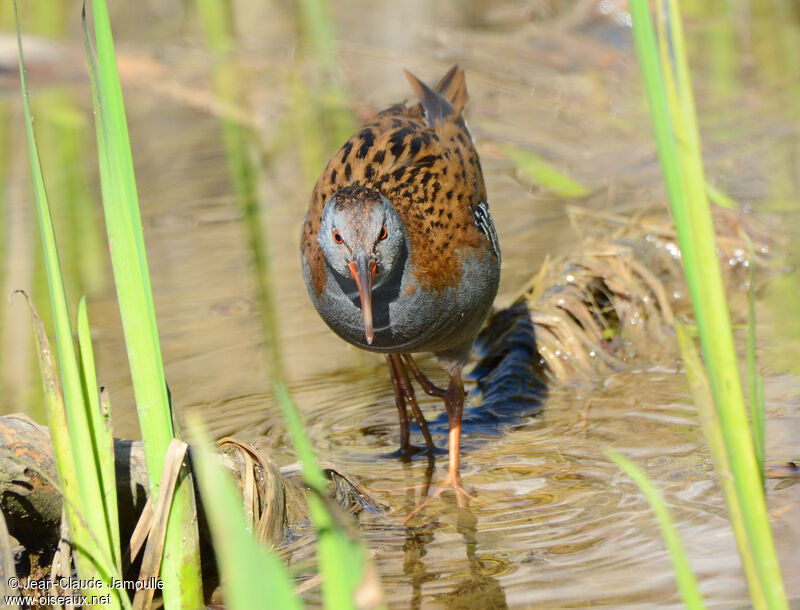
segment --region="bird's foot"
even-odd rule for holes
[[[406,516],[403,523],[406,523],[428,506],[443,493],[449,489],[453,490],[456,496],[456,500],[458,508],[466,508],[468,505],[468,500],[476,500],[477,498],[467,492],[463,487],[458,472],[449,472],[446,478],[440,485],[425,501],[420,504]]]

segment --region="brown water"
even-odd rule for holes
[[[724,508],[678,358],[654,363],[642,352],[631,367],[592,386],[550,388],[542,414],[521,423],[464,432],[462,476],[477,500],[461,511],[447,494],[408,527],[402,519],[421,499],[415,487],[427,481],[425,458],[406,464],[385,455],[397,448],[398,430],[391,386],[383,359],[344,344],[325,327],[309,302],[299,271],[299,228],[312,186],[301,170],[298,133],[292,130],[265,170],[259,185],[274,276],[279,342],[287,378],[318,454],[354,478],[389,508],[386,514],[361,516],[361,531],[376,560],[391,607],[477,607],[674,606],[680,604],[670,563],[653,515],[634,484],[603,456],[603,449],[614,446],[645,468],[669,501],[705,597],[716,606],[745,606],[747,593]],[[503,252],[503,273],[498,305],[507,305],[546,257],[575,251],[581,243],[567,216],[569,204],[528,182],[503,154],[502,143],[533,149],[594,192],[574,205],[621,214],[665,214],[663,195],[623,4],[619,2],[433,3],[337,3],[339,68],[359,115],[411,95],[401,71],[405,66],[431,81],[457,61],[466,69],[471,99],[467,116],[475,134]],[[273,398],[251,254],[229,179],[203,36],[196,15],[177,2],[126,6],[111,15],[124,63],[122,71],[163,351],[173,398],[181,413],[200,412],[216,435],[270,436],[280,464],[295,460]],[[797,236],[798,116],[792,94],[800,73],[772,67],[782,48],[774,39],[794,40],[798,24],[769,14],[744,15],[736,2],[727,19],[699,14],[688,21],[709,178],[752,209],[784,225],[775,236]],[[290,109],[289,77],[313,64],[296,46],[294,19],[285,6],[238,2],[239,58],[248,76],[249,116],[267,145],[277,137],[276,125]],[[800,378],[775,364],[773,354],[792,351],[791,338],[783,336],[781,313],[760,305],[760,356],[767,369],[767,458],[796,459],[800,436]],[[106,286],[89,303],[101,383],[111,389],[116,435],[139,436],[113,291]],[[767,497],[787,589],[800,600],[800,486],[770,479]],[[11,240],[4,284],[14,289],[34,283],[29,266],[34,234],[26,196],[27,164],[9,163],[9,226],[29,227]],[[11,370],[8,353],[30,356],[25,319],[18,303],[5,317],[3,370]],[[57,54],[57,69],[34,80],[34,94],[59,77],[83,74],[76,22],[64,52]],[[37,378],[28,371],[29,382],[6,383],[5,411],[24,410]],[[719,58],[726,31],[738,42],[727,77]],[[306,540],[291,549],[296,567],[313,554],[313,544]],[[86,109],[88,93],[84,82],[68,87],[78,108]],[[442,405],[426,397],[421,406],[434,420]],[[444,477],[445,460],[439,457],[432,484]],[[442,378],[433,360],[420,363],[435,378]],[[139,76],[154,65],[161,71],[159,78]],[[781,23],[774,37],[763,21]]]

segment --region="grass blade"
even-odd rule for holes
[[[567,198],[580,198],[588,195],[592,192],[588,187],[569,177],[543,158],[526,149],[511,145],[503,145],[504,153],[526,178],[530,179],[538,186],[560,197]]]
[[[763,378],[757,370],[756,347],[755,279],[755,254],[752,242],[747,234],[743,230],[741,234],[748,248],[748,308],[746,357],[747,363],[747,374],[749,393],[750,417],[755,455],[763,486],[764,480],[765,438],[764,422],[765,418],[763,396]]]
[[[730,196],[719,189],[718,189],[709,183],[706,183],[706,192],[709,199],[718,206],[726,209],[735,210],[739,210],[739,204]]]
[[[297,410],[285,386],[281,383],[275,383],[275,392],[279,402],[296,451],[302,466],[304,481],[313,489],[307,498],[312,520],[319,534],[318,553],[320,572],[323,576],[323,597],[326,607],[339,609],[354,608],[357,591],[367,578],[365,551],[358,541],[346,531],[346,517],[340,516],[327,500],[328,494],[326,478],[317,465],[313,450]]]
[[[708,378],[690,333],[684,324],[677,322],[675,327],[687,377],[704,435],[709,446],[716,473],[728,507],[729,517],[735,536],[744,572],[750,585],[750,594],[755,609],[767,608],[766,604],[747,536],[739,500],[732,479],[727,454]]]
[[[111,429],[110,413],[102,411],[99,398],[99,394],[85,296],[79,301],[78,318],[78,337],[83,387],[89,422],[92,428],[92,435],[96,444],[103,505],[103,515],[112,554],[111,560],[121,574],[120,538],[113,436]]]
[[[269,596],[269,607],[291,610],[300,608],[301,604],[293,590],[293,581],[279,557],[258,543],[252,532],[248,531],[241,498],[230,479],[223,470],[206,431],[196,421],[191,427],[191,437],[198,440],[191,449],[205,511],[208,518],[215,550],[223,581],[226,606],[232,610],[251,610],[256,599],[263,599],[266,592]]]
[[[29,297],[23,291],[16,291],[25,297],[29,307],[44,393],[44,401],[59,482],[52,481],[40,472],[49,483],[60,492],[66,523],[62,522],[62,530],[70,533],[67,546],[71,548],[80,578],[96,578],[108,585],[110,577],[121,578],[121,574],[114,562],[114,550],[105,549],[108,527],[98,526],[92,520],[94,530],[90,529],[89,521],[84,513],[80,485],[84,483],[77,473],[73,456],[73,445],[68,431],[67,416],[57,369],[43,323]],[[129,607],[126,596],[121,595],[118,589],[112,589],[109,603],[112,608]],[[91,594],[104,595],[110,591],[95,591]],[[77,531],[71,526],[76,523]]]
[[[141,412],[143,437],[154,437],[146,449],[147,463],[160,466],[168,444],[172,437],[172,425],[154,311],[144,247],[135,181],[123,104],[107,12],[104,1],[94,1],[93,6],[98,50],[97,55],[88,47],[91,80],[93,85],[102,191],[113,266],[137,404]],[[153,428],[158,428],[165,433],[153,434]]]
[[[163,463],[174,429],[166,385],[146,256],[127,124],[108,11],[104,0],[93,0],[94,31],[97,49],[94,53],[84,10],[84,34],[95,115],[103,203],[115,282],[146,458],[152,496],[157,498]],[[162,571],[165,605],[169,608],[201,606],[203,601],[199,560],[199,547],[196,521],[192,518],[194,497],[190,477],[184,477],[179,487],[169,519]]]
[[[670,511],[658,491],[645,473],[632,462],[617,452],[609,449],[605,451],[606,456],[618,465],[637,485],[649,503],[658,520],[665,543],[670,553],[680,592],[685,606],[690,609],[701,609],[706,607],[679,536],[674,524]]]
[[[146,545],[141,564],[138,580],[146,582],[159,574],[159,567],[162,562],[168,524],[168,514],[173,501],[176,486],[182,471],[187,448],[187,443],[173,438],[167,450],[160,479],[161,483],[155,505],[150,512],[148,520],[150,527],[148,532]],[[151,607],[155,591],[152,587],[136,591],[133,604],[133,610],[144,610]]]
[[[28,295],[21,291],[18,291],[26,300],[30,309],[33,330],[43,387],[45,407],[48,425],[50,429],[54,456],[68,520],[70,524],[76,523],[78,528],[72,530],[74,542],[81,548],[88,548],[87,542],[88,534],[83,527],[77,509],[82,505],[73,455],[72,444],[69,433],[62,389],[52,351],[42,321]],[[82,567],[81,562],[87,561],[80,552],[75,555],[79,573]]]
[[[109,577],[119,575],[111,571],[116,562],[109,566],[106,560],[120,556],[105,518],[101,462],[106,456],[101,452],[89,421],[89,406],[85,400],[58,252],[56,244],[51,210],[49,204],[34,131],[24,64],[24,58],[17,5],[15,1],[14,6],[19,57],[19,65],[26,133],[33,180],[35,197],[55,330],[61,383],[59,383],[55,366],[48,362],[42,362],[53,371],[42,369],[49,426],[53,434],[54,450],[59,452],[59,473],[65,496],[64,502],[72,507],[66,512],[76,551],[76,563],[81,577],[87,579],[95,575],[107,582]],[[40,356],[49,351],[44,330],[40,327],[35,329]],[[116,594],[111,596],[113,607],[119,607],[120,598]],[[73,452],[72,447],[80,447],[81,451]],[[105,565],[105,570],[97,570],[99,565]],[[33,318],[35,327],[38,317]]]
[[[630,0],[634,39],[644,82],[666,187],[675,224],[685,273],[700,336],[734,485],[742,513],[749,544],[767,604],[775,608],[787,608],[787,603],[768,519],[765,501],[747,417],[722,276],[716,250],[714,231],[707,197],[689,73],[683,43],[680,14],[676,0],[659,2],[662,35],[661,50],[665,65],[661,66],[647,0]],[[751,592],[759,587],[751,583]]]

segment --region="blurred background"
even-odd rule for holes
[[[329,157],[362,121],[391,103],[412,98],[402,68],[432,83],[456,62],[465,69],[470,97],[466,116],[476,140],[504,258],[498,306],[507,306],[549,257],[576,252],[583,244],[570,219],[577,208],[616,218],[667,220],[667,208],[631,36],[627,4],[621,0],[345,1],[160,0],[109,3],[128,118],[167,379],[179,412],[200,412],[215,435],[267,436],[281,465],[293,459],[271,391],[272,378],[284,376],[305,417],[317,452],[363,483],[395,512],[414,505],[404,488],[422,482],[425,460],[405,464],[385,457],[399,442],[393,394],[383,359],[348,346],[326,328],[307,298],[300,268],[299,232],[313,185]],[[552,388],[542,416],[505,429],[476,432],[466,439],[463,475],[480,499],[469,512],[442,505],[438,523],[412,530],[376,518],[361,521],[368,546],[381,552],[378,561],[390,605],[458,604],[564,606],[579,603],[640,607],[646,603],[680,603],[655,521],[637,491],[601,454],[612,445],[641,461],[672,503],[707,601],[734,606],[748,599],[734,544],[677,355],[654,363],[644,353],[632,356],[631,367],[590,386]],[[685,0],[682,4],[709,181],[770,234],[769,261],[758,273],[759,359],[767,380],[767,459],[795,459],[800,440],[800,367],[796,358],[800,329],[800,294],[795,264],[800,253],[800,8],[795,0]],[[138,427],[108,258],[99,194],[90,93],[81,34],[80,1],[25,0],[20,11],[35,122],[72,307],[86,294],[101,384],[110,389],[115,436],[138,438]],[[0,6],[0,295],[24,288],[46,320],[49,316],[20,101],[11,3]],[[21,300],[2,300],[0,310],[0,414],[23,412],[43,422],[42,400],[28,313]],[[770,480],[768,497],[789,596],[800,597],[800,486]],[[298,562],[314,550],[300,542],[289,551]],[[436,401],[420,401],[431,415],[442,409]]]

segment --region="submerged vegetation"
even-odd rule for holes
[[[308,509],[306,528],[314,531],[315,565],[291,556],[298,536],[286,517],[291,493],[269,481],[285,476],[264,455],[241,442],[225,438],[219,445],[237,445],[246,457],[240,476],[244,499],[212,444],[207,423],[191,417],[186,440],[169,392],[158,331],[117,57],[105,0],[92,0],[83,27],[95,119],[100,186],[115,284],[149,478],[149,501],[132,533],[121,530],[109,393],[100,390],[93,349],[93,332],[85,297],[103,284],[105,264],[96,262],[99,241],[86,185],[76,177],[54,179],[42,167],[39,149],[63,147],[81,151],[86,124],[67,102],[54,120],[46,103],[30,105],[20,37],[19,56],[25,127],[42,245],[42,266],[51,308],[42,308],[43,291],[32,290],[44,322],[31,304],[36,353],[44,387],[44,411],[51,434],[65,516],[61,526],[64,540],[52,561],[53,575],[73,575],[104,584],[92,593],[114,608],[151,608],[156,590],[127,591],[111,584],[126,579],[161,579],[165,608],[202,607],[219,578],[226,607],[244,610],[266,595],[277,608],[299,608],[311,590],[327,608],[381,607],[389,603],[379,574],[378,541],[362,534],[329,492],[330,469],[321,470],[309,437],[319,423],[305,424],[288,390],[289,365],[279,319],[281,268],[268,237],[280,220],[268,215],[267,203],[286,194],[266,192],[273,161],[292,145],[302,182],[311,182],[327,155],[355,127],[354,113],[372,111],[350,100],[340,68],[342,39],[336,37],[330,5],[323,0],[302,0],[292,5],[299,55],[286,59],[285,111],[271,126],[274,140],[264,144],[257,133],[259,100],[248,98],[252,67],[238,54],[236,3],[201,0],[191,4],[206,36],[213,114],[219,118],[229,186],[235,198],[264,341],[272,395],[284,416],[268,430],[287,429],[289,452],[299,458]],[[592,387],[635,361],[658,362],[662,351],[674,359],[674,328],[689,386],[724,496],[754,608],[786,608],[787,602],[765,504],[765,392],[756,357],[755,262],[770,243],[753,222],[738,213],[739,203],[705,175],[678,0],[657,1],[654,30],[648,1],[630,0],[633,31],[674,224],[595,207],[595,185],[533,147],[502,137],[487,145],[489,164],[501,160],[529,187],[570,203],[566,214],[582,239],[584,225],[603,223],[604,240],[587,239],[561,257],[548,258],[518,295],[528,310],[538,353],[520,351],[540,362],[551,387]],[[703,607],[702,583],[681,541],[682,524],[641,468],[615,451],[606,454],[638,484],[657,517],[676,572],[679,591],[687,607]],[[454,594],[479,604],[504,597],[502,587],[485,573],[496,561],[498,574],[506,567],[499,558],[478,555],[478,519],[468,510],[460,510],[452,527],[465,539],[469,575]],[[738,267],[720,268],[719,259],[741,257],[748,271],[747,376],[749,404],[745,402],[726,297]],[[413,604],[422,603],[421,585],[437,579],[425,572],[426,549],[436,525],[402,527],[405,575],[412,586]],[[730,100],[736,90],[730,36],[721,29],[711,42],[711,88],[719,99]],[[50,204],[74,200],[73,233],[66,248],[55,247],[59,217]],[[671,286],[679,285],[678,260],[684,268],[693,310],[676,308]],[[34,116],[57,123],[59,135],[46,141],[34,129]],[[536,410],[497,415],[496,422],[530,423]],[[260,513],[259,484],[281,511]],[[9,566],[10,547],[0,518],[0,557]],[[66,165],[83,163],[84,153],[57,151]],[[702,15],[709,8],[688,0],[680,4],[689,15]],[[779,43],[791,51],[793,30],[785,30]],[[477,117],[475,133],[486,137],[486,117]],[[477,406],[465,422],[488,421]],[[592,415],[588,403],[580,416],[584,430]],[[482,490],[478,494],[478,507],[496,497]],[[0,105],[0,130],[7,127],[6,105]],[[666,244],[679,243],[680,256],[668,255]],[[540,561],[532,549],[520,565]],[[213,545],[213,561],[203,552],[207,541]],[[365,424],[359,441],[374,433]],[[497,366],[490,348],[486,367]],[[0,157],[0,178],[8,165]],[[699,335],[703,359],[694,344]]]

